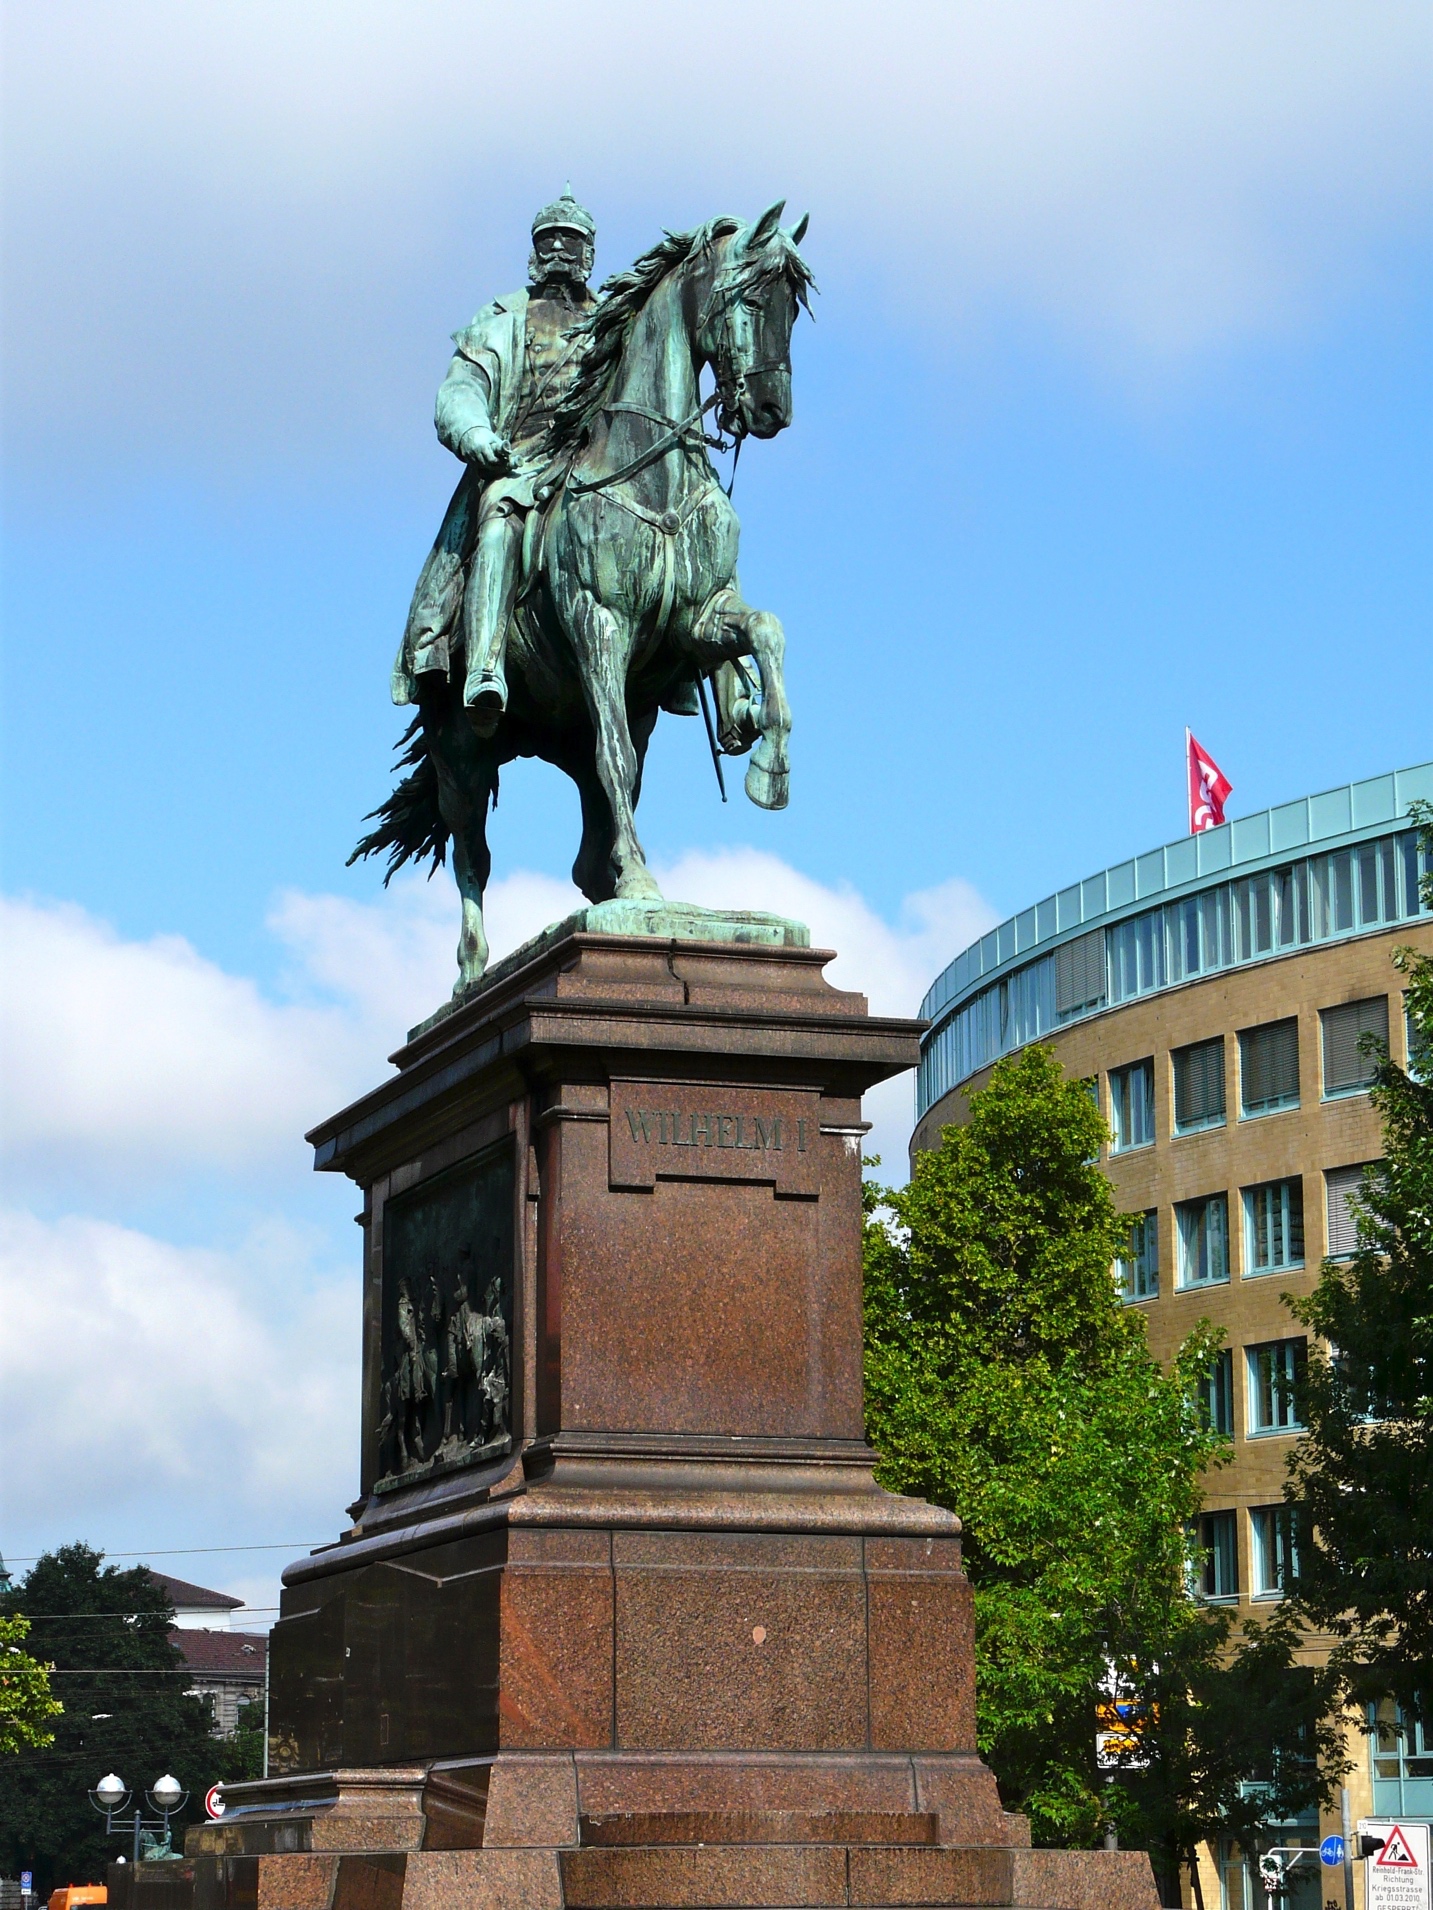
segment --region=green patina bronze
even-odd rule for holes
[[[404,739],[406,774],[353,855],[387,854],[390,875],[406,861],[451,855],[462,902],[458,994],[475,984],[488,964],[481,903],[491,867],[485,824],[503,762],[534,754],[564,769],[579,786],[584,827],[572,877],[592,904],[661,902],[634,827],[643,760],[659,711],[697,715],[711,683],[713,749],[751,756],[744,783],[751,801],[774,810],[787,803],[790,714],[783,681],[783,633],[778,619],[743,602],[736,577],[739,522],[709,457],[708,422],[734,440],[772,437],[791,422],[790,334],[812,282],[798,249],[807,221],[786,232],[778,203],[750,224],[728,216],[663,240],[592,296],[594,222],[568,191],[534,220],[529,288],[493,301],[461,332],[435,407],[438,436],[466,465],[418,581],[392,677],[393,700],[418,712]],[[700,374],[710,367],[716,389],[703,401]]]

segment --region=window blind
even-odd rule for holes
[[[1057,1015],[1065,1015],[1104,1001],[1106,992],[1105,930],[1098,929],[1059,946],[1055,952],[1055,990]]]
[[[1359,1043],[1365,1034],[1376,1035],[1387,1048],[1388,1041],[1388,1001],[1385,995],[1340,1005],[1322,1011],[1324,1088],[1325,1095],[1358,1091],[1371,1085],[1377,1065],[1376,1059],[1360,1052]]]
[[[1327,1200],[1327,1252],[1331,1258],[1353,1253],[1358,1245],[1356,1224],[1350,1201],[1361,1189],[1364,1163],[1326,1170],[1325,1177]]]
[[[1243,1109],[1247,1113],[1254,1113],[1297,1104],[1299,1097],[1298,1023],[1296,1017],[1244,1031],[1240,1034]]]
[[[1204,1515],[1200,1520],[1200,1541],[1203,1554],[1202,1591],[1207,1598],[1232,1598],[1238,1595],[1236,1514],[1232,1511],[1221,1511]]]
[[[1225,1116],[1224,1044],[1221,1037],[1175,1051],[1173,1056],[1176,1124],[1179,1129],[1191,1129],[1221,1123]]]

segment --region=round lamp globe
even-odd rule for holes
[[[177,1805],[182,1794],[181,1786],[172,1775],[166,1774],[157,1781],[151,1794],[156,1805],[163,1811],[171,1810]]]
[[[107,1809],[114,1809],[122,1803],[127,1793],[126,1786],[116,1774],[110,1773],[102,1778],[96,1788],[96,1795],[101,1804]]]

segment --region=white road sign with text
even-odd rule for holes
[[[1383,1847],[1365,1860],[1366,1896],[1367,1910],[1433,1910],[1433,1889],[1430,1885],[1430,1829],[1427,1822],[1365,1819],[1358,1823],[1358,1834],[1383,1840]]]

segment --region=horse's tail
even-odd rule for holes
[[[440,814],[437,770],[430,755],[420,716],[413,721],[396,746],[403,751],[399,763],[400,768],[411,768],[381,806],[363,819],[377,821],[378,827],[360,839],[345,866],[370,856],[387,853],[388,865],[384,878],[385,887],[403,863],[431,858],[432,870],[445,862],[449,831]]]

